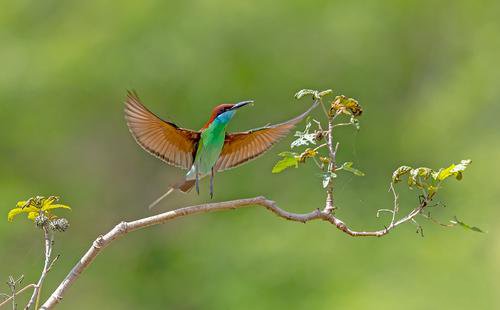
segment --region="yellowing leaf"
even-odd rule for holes
[[[396,169],[393,173],[392,177],[392,181],[393,183],[397,183],[401,181],[401,177],[406,174],[412,170],[412,167],[408,166],[400,166],[400,167]]]
[[[461,180],[463,176],[463,173],[467,167],[471,162],[470,158],[467,160],[463,160],[458,164],[453,164],[448,167],[444,169],[441,169],[435,178],[440,181],[444,180],[450,176],[455,176],[457,180]]]
[[[351,115],[354,117],[360,116],[361,115],[363,111],[357,100],[356,100],[352,98],[348,98],[343,95],[339,95],[341,96],[336,96],[332,103],[331,102],[331,106],[329,114],[330,116],[334,116],[337,112],[341,112],[345,114]]]
[[[43,214],[50,219],[57,217],[50,212],[55,209],[63,209],[72,210],[69,206],[61,204],[53,204],[59,200],[59,197],[55,196],[50,196],[46,198],[42,196],[37,196],[29,199],[25,201],[21,201],[17,202],[16,207],[9,211],[7,217],[8,221],[13,221],[14,217],[22,213],[27,213],[28,219],[34,220],[38,215]]]
[[[298,162],[304,163],[307,158],[311,158],[316,156],[319,153],[316,150],[309,148],[302,153],[300,155],[298,160],[300,161]]]
[[[408,178],[408,183],[409,187],[416,186],[419,188],[429,187],[426,183],[420,181],[421,179],[425,179],[426,180],[430,177],[432,176],[433,170],[429,168],[424,167],[421,167],[410,170],[410,175]]]
[[[60,204],[53,204],[49,205],[44,205],[42,208],[43,211],[46,211],[55,209],[59,209],[59,208],[71,210],[72,209],[68,206]]]
[[[32,206],[30,206],[23,208],[17,207],[13,209],[11,209],[8,213],[8,221],[13,221],[14,217],[22,213],[37,212],[38,212],[38,209],[36,207]]]
[[[42,200],[42,206],[50,205],[59,200],[59,197],[55,196],[50,196],[47,198]]]
[[[20,201],[16,203],[16,206],[21,208],[22,207],[26,205],[27,203],[27,201]]]
[[[323,156],[319,157],[320,162],[322,162],[324,164],[328,164],[330,163],[330,159],[327,157],[321,157]]]
[[[439,187],[433,186],[434,185],[429,185],[427,188],[429,196],[431,196],[431,197],[438,191]]]
[[[24,212],[23,209],[19,208],[13,208],[15,209],[11,209],[8,213],[8,214],[7,218],[9,222],[13,221],[14,217],[19,214]]]
[[[28,219],[29,219],[33,221],[40,215],[40,212],[29,212],[28,215]]]

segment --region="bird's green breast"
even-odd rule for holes
[[[198,167],[198,174],[201,176],[210,174],[212,168],[216,163],[219,158],[221,152],[224,144],[227,124],[216,120],[211,125],[202,132],[195,159],[195,163]],[[195,167],[192,168],[187,175],[188,178],[195,178]]]

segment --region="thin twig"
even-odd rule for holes
[[[314,157],[312,157],[313,160],[318,168],[322,170],[323,168],[322,164]]]
[[[31,288],[34,288],[36,285],[33,283],[26,286],[15,293],[16,294],[12,296],[6,295],[9,297],[0,303],[0,308],[8,303],[9,301],[14,299],[15,297],[16,296]],[[3,294],[1,295],[5,295],[7,294]]]
[[[329,115],[328,111],[324,105],[324,104],[321,98],[319,100],[320,104],[322,107],[323,112],[324,112],[326,117],[329,117]]]
[[[327,143],[324,143],[314,148],[313,150],[316,151],[328,145]]]
[[[48,273],[53,267],[60,257],[60,254],[58,254],[52,261],[49,266],[47,270]]]
[[[333,142],[333,137],[334,119],[338,114],[333,117],[328,117],[328,129],[327,144],[329,153],[330,161],[328,165],[328,173],[333,174],[336,169],[336,152],[338,148],[338,142],[334,149]],[[335,209],[333,190],[333,180],[330,176],[329,181],[326,190],[326,199],[325,208],[322,210],[327,213],[332,213]]]
[[[8,279],[7,284],[9,287],[11,291],[11,295],[10,296],[6,294],[1,293],[9,298],[3,301],[0,305],[1,306],[8,303],[11,299],[12,301],[12,309],[15,310],[17,309],[16,298],[15,298],[19,292],[17,292],[17,286],[21,284],[24,278],[24,275],[22,275],[16,280],[11,274]]]
[[[44,236],[45,244],[45,255],[44,266],[42,272],[31,297],[28,303],[24,309],[27,310],[31,308],[39,298],[40,293],[43,282],[50,268],[51,264],[51,256],[53,245],[53,235],[49,231],[48,227],[43,227]],[[38,309],[38,305],[36,303],[35,308]]]
[[[399,209],[399,197],[395,190],[392,181],[390,185],[390,189],[392,192],[394,197],[392,217],[390,225],[393,225],[395,221],[396,215],[398,213]]]
[[[32,283],[27,285],[15,293],[15,295],[11,296],[10,296],[6,294],[2,294],[2,295],[6,295],[9,297],[0,303],[0,308],[5,305],[10,301],[16,297],[14,296],[16,296],[31,288],[36,286],[35,283]]]

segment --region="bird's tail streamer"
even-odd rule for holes
[[[161,196],[153,202],[148,206],[148,209],[152,209],[157,205],[165,198],[169,195],[174,191],[177,190],[181,192],[186,193],[190,191],[192,189],[196,182],[196,180],[182,180],[182,181],[172,184],[168,190]]]

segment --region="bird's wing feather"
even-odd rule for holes
[[[139,98],[135,92],[129,92],[125,104],[125,117],[130,131],[139,145],[148,152],[171,165],[185,169],[189,169],[192,165],[196,150],[196,146],[200,136],[199,132],[186,129],[180,128],[173,123],[162,120],[150,111],[140,102]]]
[[[274,125],[270,125],[244,132],[239,132],[226,134],[224,145],[220,157],[215,166],[215,171],[224,171],[238,166],[256,158],[264,153],[282,138],[286,136],[294,127],[298,123],[306,117],[318,104],[317,100],[307,111],[296,117],[284,123]]]

